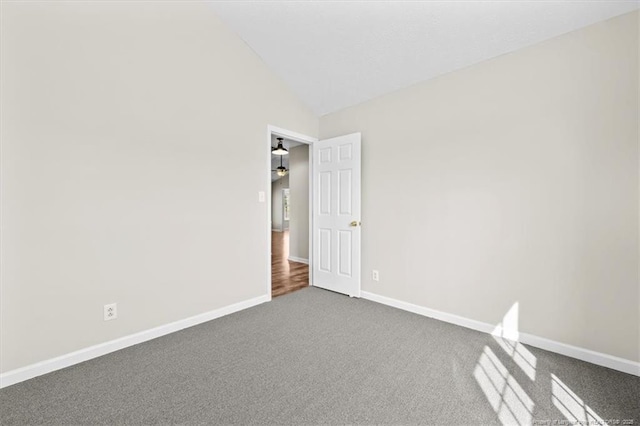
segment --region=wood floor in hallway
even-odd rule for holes
[[[289,234],[287,230],[283,232],[272,232],[272,298],[295,291],[302,288],[307,287],[309,282],[308,265],[301,263],[288,260],[289,252]]]

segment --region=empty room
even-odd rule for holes
[[[640,425],[640,14],[638,1],[551,0],[547,1],[378,1],[0,0],[0,425],[186,424],[391,425]]]

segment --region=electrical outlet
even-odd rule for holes
[[[264,203],[266,200],[266,193],[263,191],[259,191],[258,196],[258,200],[260,203]]]
[[[117,319],[117,303],[112,303],[114,304],[110,304],[104,305],[104,319],[105,321]]]
[[[372,277],[373,281],[379,281],[379,271],[377,270],[373,270],[372,273]]]

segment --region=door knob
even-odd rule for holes
[[[361,223],[357,221],[352,221],[350,224],[351,227],[356,227],[360,225]]]

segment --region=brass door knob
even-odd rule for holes
[[[357,221],[352,221],[350,224],[351,227],[356,227],[360,225],[361,223]]]

